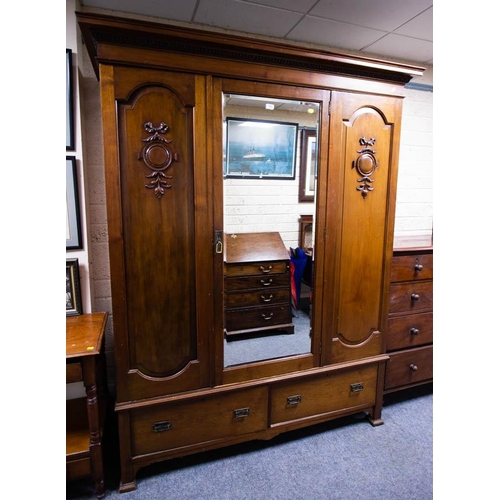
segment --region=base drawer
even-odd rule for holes
[[[372,365],[338,373],[331,373],[299,382],[280,385],[271,388],[271,424],[300,419],[312,416],[362,405],[367,406],[375,403],[378,365]]]
[[[419,348],[411,349],[396,353],[390,354],[390,358],[386,365],[385,390],[400,386],[409,385],[433,379],[433,346]]]
[[[433,312],[428,313],[414,314],[406,316],[389,317],[387,332],[387,340],[386,345],[387,351],[421,346],[422,345],[433,343]]]
[[[132,449],[133,455],[138,455],[172,449],[193,444],[207,442],[226,437],[230,437],[266,429],[267,425],[267,387],[259,387],[232,393],[202,398],[181,402],[147,407],[130,411]]]

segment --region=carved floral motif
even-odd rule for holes
[[[375,157],[376,152],[371,147],[375,142],[375,138],[365,139],[365,137],[361,137],[359,141],[363,149],[357,150],[358,156],[356,160],[352,162],[352,168],[356,168],[361,178],[356,181],[361,184],[355,189],[361,192],[363,198],[366,198],[367,194],[375,189],[370,185],[375,181],[370,176],[374,173],[375,169],[379,166],[376,158]]]
[[[144,129],[151,135],[142,141],[146,143],[143,148],[138,158],[144,161],[147,167],[153,171],[144,177],[151,179],[149,183],[144,185],[148,189],[154,189],[155,196],[160,199],[164,194],[166,189],[173,187],[168,181],[173,177],[165,174],[165,172],[170,166],[173,161],[178,161],[178,154],[172,150],[169,144],[174,141],[161,136],[167,133],[169,127],[166,123],[162,122],[156,128],[151,121],[144,124]]]

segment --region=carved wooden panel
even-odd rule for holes
[[[119,159],[117,172],[107,171],[107,184],[118,183],[118,200],[108,189],[108,205],[111,209],[110,228],[110,252],[122,260],[122,266],[112,263],[113,283],[122,282],[124,297],[114,293],[119,299],[114,307],[116,341],[128,344],[127,360],[119,361],[121,374],[126,371],[128,398],[165,393],[168,381],[168,391],[186,390],[199,387],[201,378],[198,351],[198,326],[197,275],[195,238],[196,230],[194,145],[195,76],[133,70],[119,69],[119,75],[115,71],[116,112]],[[112,238],[118,228],[122,232],[120,240]],[[115,209],[120,220],[114,220]]]
[[[387,214],[390,167],[390,154],[393,129],[382,109],[363,104],[361,96],[357,106],[353,108],[352,103],[354,99],[350,96],[351,106],[344,109],[342,137],[343,141],[342,161],[344,173],[342,190],[343,194],[342,211],[343,216],[340,234],[338,289],[338,309],[337,330],[334,334],[332,360],[338,361],[379,354],[382,348],[381,323],[381,309],[383,296],[385,245],[387,234]]]

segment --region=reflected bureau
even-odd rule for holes
[[[225,301],[225,332],[226,336],[272,330],[284,330],[288,333],[294,333],[294,327],[292,321],[291,300],[290,265],[289,255],[278,232],[266,232],[264,233],[242,233],[225,235],[224,293]]]

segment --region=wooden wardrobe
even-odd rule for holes
[[[268,439],[283,432],[364,411],[373,425],[381,424],[386,355],[385,338],[388,310],[403,86],[422,68],[230,35],[88,13],[76,15],[101,88],[102,113],[116,367],[116,411],[118,416],[122,491],[134,490],[136,471],[154,462],[255,439]],[[230,365],[225,364],[224,199],[224,100],[235,96],[276,100],[280,103],[313,104],[318,112],[314,225],[314,267],[308,348],[304,352]]]

